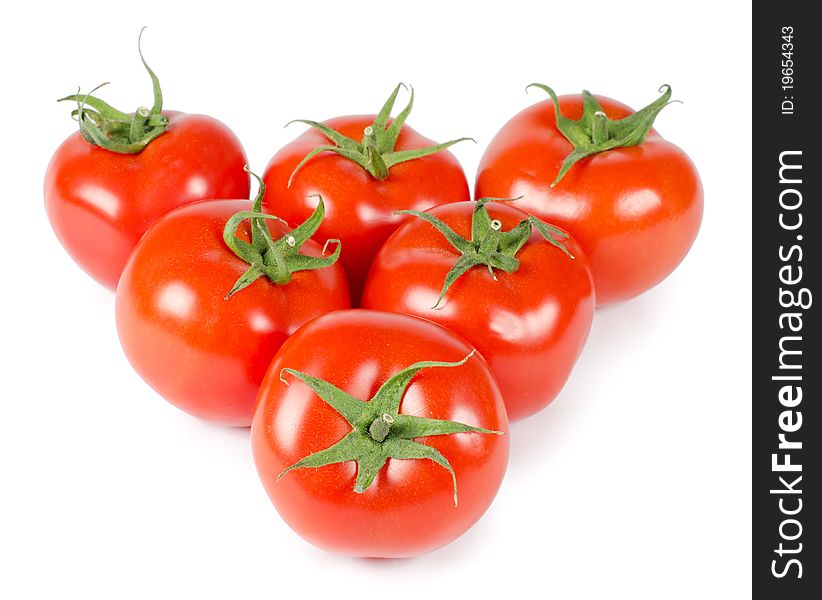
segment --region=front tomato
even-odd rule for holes
[[[419,316],[438,323],[458,333],[480,351],[489,364],[502,392],[511,422],[534,414],[550,403],[563,387],[586,341],[594,313],[594,291],[589,262],[575,240],[508,204],[481,199],[477,202],[452,203],[436,207],[402,226],[385,244],[373,263],[363,296],[363,307]]]
[[[417,555],[445,545],[464,533],[486,510],[501,484],[508,457],[507,421],[502,398],[484,360],[464,340],[438,325],[408,316],[351,309],[325,315],[304,326],[283,345],[272,362],[261,387],[251,431],[254,457],[262,482],[279,513],[294,530],[311,543],[334,552],[367,557],[401,557]]]
[[[264,215],[258,211],[263,186],[254,207],[249,200],[211,200],[179,208],[162,218],[141,240],[125,268],[116,294],[116,319],[120,341],[129,360],[141,377],[171,403],[200,418],[236,427],[250,425],[257,391],[273,354],[298,327],[320,314],[350,306],[344,271],[335,263],[340,248],[331,256],[323,256],[323,248],[309,239],[322,217],[320,210],[307,223],[289,233],[278,223],[270,225],[270,236],[265,235]],[[242,219],[251,219],[251,227],[241,227],[233,239],[230,235]]]
[[[403,209],[423,210],[446,201],[461,201],[470,199],[468,184],[459,162],[446,148],[461,140],[436,144],[405,124],[413,102],[413,92],[408,106],[392,121],[388,118],[400,89],[398,85],[378,115],[337,117],[321,123],[306,121],[312,128],[284,147],[270,160],[263,178],[270,188],[278,190],[278,194],[267,208],[290,222],[304,220],[315,208],[314,195],[321,195],[327,204],[327,216],[317,234],[323,238],[339,238],[345,248],[341,261],[348,277],[354,303],[358,302],[369,266],[383,242],[407,218],[394,212]]]

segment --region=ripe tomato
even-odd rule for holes
[[[226,223],[237,211],[248,211],[253,207],[248,200],[213,200],[180,207],[159,220],[139,242],[125,268],[116,294],[116,320],[120,340],[128,359],[143,379],[172,404],[200,418],[234,426],[250,426],[256,394],[270,360],[278,348],[300,325],[323,313],[349,306],[348,290],[343,270],[337,263],[317,270],[296,271],[288,284],[276,285],[264,277],[252,282],[254,268],[234,254],[223,239]],[[309,239],[302,248],[306,255],[320,257],[323,249]],[[271,235],[286,241],[288,236],[280,223],[270,224]],[[242,242],[250,241],[249,227],[241,227],[237,235]],[[335,261],[339,250],[323,261]]]
[[[585,254],[575,241],[556,232],[549,232],[558,238],[549,243],[536,231],[532,231],[527,214],[508,204],[481,201],[446,204],[427,211],[428,222],[418,218],[406,223],[391,236],[376,257],[367,280],[362,302],[363,307],[420,316],[440,324],[463,336],[486,358],[500,386],[511,422],[526,417],[547,406],[561,390],[586,340],[592,321],[595,302],[591,271]],[[431,216],[448,225],[454,234],[474,241],[463,256],[445,236],[431,225]],[[497,242],[482,248],[479,242],[494,232],[499,235]],[[500,253],[515,256],[514,264],[507,269]],[[451,286],[442,294],[447,279]],[[483,253],[491,260],[478,260]],[[493,276],[485,265],[495,268]]]
[[[322,196],[327,206],[327,216],[318,233],[319,237],[340,239],[345,249],[341,259],[347,274],[354,302],[358,301],[370,263],[384,241],[407,217],[394,213],[401,209],[423,210],[446,201],[462,201],[470,199],[467,181],[458,160],[446,148],[460,139],[437,145],[404,124],[413,101],[413,92],[408,107],[389,124],[388,117],[398,92],[398,85],[379,115],[345,116],[318,123],[306,121],[312,128],[284,147],[271,159],[263,178],[269,187],[279,192],[267,208],[289,222],[302,220],[313,211],[316,203],[310,196],[317,194]],[[313,154],[320,147],[321,153]]]
[[[501,395],[484,360],[462,338],[435,324],[408,316],[350,309],[324,315],[301,328],[278,351],[261,386],[251,432],[254,457],[262,482],[279,513],[294,530],[311,543],[331,551],[367,557],[403,557],[423,553],[449,543],[468,529],[486,510],[499,488],[507,464],[508,444],[508,427]],[[373,430],[380,424],[390,423],[378,436]],[[451,361],[423,364],[419,361]]]
[[[517,206],[544,220],[557,225],[571,233],[583,247],[591,262],[599,305],[626,300],[652,288],[670,274],[686,255],[696,236],[702,218],[703,194],[700,179],[694,165],[683,151],[650,128],[653,118],[671,97],[669,87],[660,99],[639,113],[618,102],[602,96],[596,96],[585,115],[582,108],[590,94],[563,96],[557,100],[563,121],[582,118],[593,130],[596,110],[603,110],[609,119],[622,119],[631,115],[640,115],[624,132],[625,141],[632,144],[646,134],[640,145],[619,146],[584,158],[571,167],[553,187],[561,166],[575,148],[558,128],[553,101],[540,102],[515,115],[493,139],[481,160],[476,183],[477,196],[524,196]],[[575,133],[593,139],[592,133],[580,126]],[[620,141],[612,138],[601,142],[607,147]],[[619,122],[608,120],[608,131]]]
[[[46,171],[44,193],[48,217],[59,240],[76,262],[97,281],[114,290],[129,255],[140,238],[157,219],[176,207],[209,198],[248,198],[250,181],[243,168],[247,161],[241,143],[227,126],[208,116],[162,111],[162,97],[157,78],[143,61],[154,85],[155,102],[153,109],[141,108],[134,113],[124,114],[91,95],[77,95],[64,98],[78,103],[77,116],[82,129],[69,136],[55,152]]]

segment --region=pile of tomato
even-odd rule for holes
[[[508,457],[509,423],[543,410],[561,391],[585,343],[597,306],[627,300],[655,286],[679,264],[694,241],[701,221],[703,197],[699,177],[689,157],[651,128],[655,117],[670,100],[670,87],[640,112],[591,93],[557,97],[551,88],[533,83],[550,97],[516,114],[494,137],[481,160],[472,201],[465,173],[448,147],[466,138],[436,144],[406,125],[415,91],[397,85],[377,115],[340,117],[322,122],[301,120],[309,129],[271,157],[252,200],[246,156],[235,134],[215,118],[164,110],[158,78],[143,60],[154,89],[154,105],[121,113],[92,94],[68,96],[80,128],[56,150],[45,175],[45,204],[54,231],[72,258],[98,282],[116,291],[116,324],[123,349],[138,374],[166,400],[197,417],[229,426],[250,427],[254,458],[265,489],[282,517],[306,540],[335,552],[374,557],[412,556],[445,545],[466,531],[488,508],[502,481]],[[399,94],[409,96],[406,106],[392,117]]]

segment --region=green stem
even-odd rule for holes
[[[441,151],[459,142],[474,139],[470,138],[461,138],[423,148],[395,151],[399,135],[413,105],[414,99],[414,91],[411,87],[411,95],[408,104],[389,125],[388,121],[400,88],[405,87],[401,82],[393,91],[377,115],[372,125],[365,128],[363,138],[360,142],[345,136],[322,123],[309,120],[300,119],[290,122],[301,122],[321,132],[331,143],[316,147],[299,162],[290,175],[287,186],[290,187],[295,177],[305,164],[319,154],[325,152],[333,152],[356,163],[377,180],[386,179],[394,165],[424,157]]]
[[[556,121],[556,127],[573,146],[573,150],[564,160],[551,187],[556,186],[577,162],[592,155],[619,148],[639,145],[643,143],[651,129],[655,118],[664,107],[671,103],[671,88],[667,84],[660,87],[661,96],[644,108],[618,120],[613,120],[608,117],[596,97],[585,89],[582,93],[583,113],[579,120],[572,120],[561,113],[559,100],[554,90],[544,84],[532,83],[526,89],[536,87],[543,90],[551,97]]]
[[[481,265],[485,266],[493,280],[497,281],[495,269],[499,269],[509,274],[517,271],[520,265],[516,255],[529,239],[534,228],[546,241],[562,250],[569,257],[574,259],[562,241],[568,238],[568,234],[531,216],[525,218],[515,227],[508,231],[502,231],[502,222],[497,219],[491,219],[486,204],[490,202],[507,201],[514,201],[518,199],[492,198],[480,198],[476,203],[472,217],[472,236],[470,240],[461,237],[443,221],[429,213],[411,210],[397,211],[397,214],[409,214],[425,220],[439,231],[460,255],[447,275],[437,300],[432,309],[437,309],[447,292],[456,281],[472,268]]]
[[[130,128],[129,137],[132,140],[140,139],[144,133],[147,121],[150,113],[148,107],[139,107],[135,112],[132,119]]]
[[[375,130],[373,126],[369,126],[364,129],[364,133],[362,141],[362,146],[366,148],[372,148],[378,151],[378,145],[377,136]]]
[[[474,351],[458,362],[424,361],[414,363],[390,377],[369,401],[361,401],[326,381],[302,372],[287,368],[281,371],[280,380],[287,383],[282,374],[288,373],[310,387],[320,399],[342,416],[352,428],[345,436],[330,446],[305,457],[283,470],[278,476],[277,481],[294,469],[313,468],[350,461],[357,462],[357,472],[353,492],[362,493],[370,486],[388,459],[411,460],[427,459],[446,469],[452,477],[455,507],[458,503],[456,473],[447,458],[434,448],[415,441],[416,438],[463,433],[502,435],[501,432],[450,421],[400,414],[399,409],[406,390],[413,378],[422,370],[428,368],[454,368],[465,364],[473,355]]]
[[[395,421],[393,417],[387,413],[384,413],[373,421],[368,430],[371,437],[374,441],[379,442],[384,441],[390,431],[392,425]]]
[[[607,117],[605,113],[601,111],[598,111],[594,113],[592,128],[591,138],[594,145],[601,145],[606,142],[608,138],[607,125]]]
[[[138,51],[141,60],[152,82],[154,101],[151,109],[141,106],[132,115],[115,109],[103,101],[91,95],[99,86],[87,94],[74,94],[57,100],[75,102],[78,107],[71,114],[77,119],[82,136],[89,142],[113,152],[124,154],[133,154],[141,152],[147,145],[166,131],[169,124],[168,118],[161,114],[163,101],[159,80],[144,59],[141,48],[141,39],[145,26],[138,36]]]
[[[222,238],[235,255],[250,265],[246,271],[236,282],[225,298],[226,300],[264,275],[275,285],[286,285],[292,280],[294,272],[323,268],[334,264],[340,256],[341,246],[338,240],[328,240],[323,250],[323,256],[317,257],[302,254],[298,251],[318,229],[324,216],[324,205],[322,198],[318,196],[318,204],[313,214],[301,225],[275,240],[271,236],[265,220],[276,220],[287,225],[285,221],[276,216],[264,213],[262,209],[262,202],[266,189],[264,182],[246,166],[245,170],[257,179],[259,188],[251,211],[239,211],[227,219]],[[250,220],[251,244],[237,236],[237,229],[244,220]],[[329,256],[325,256],[325,249],[330,242],[336,242],[335,251]]]

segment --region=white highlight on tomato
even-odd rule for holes
[[[157,305],[162,311],[182,319],[187,319],[192,315],[196,302],[196,294],[184,282],[172,282],[160,289]]]

